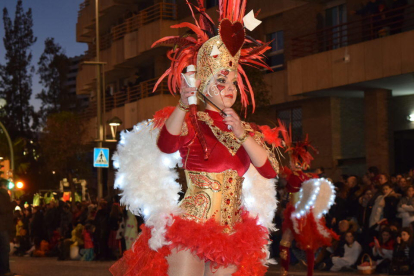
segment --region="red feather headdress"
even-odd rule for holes
[[[176,94],[181,85],[181,74],[187,66],[197,64],[197,73],[196,78],[201,80],[199,92],[203,93],[203,90],[209,79],[221,69],[237,70],[238,74],[238,84],[241,95],[241,102],[245,108],[249,103],[248,94],[250,94],[253,110],[255,106],[254,95],[253,90],[242,65],[246,65],[258,68],[272,69],[264,62],[264,53],[270,48],[269,43],[264,43],[245,35],[243,19],[245,15],[246,0],[219,0],[219,37],[217,34],[217,28],[210,16],[205,12],[205,8],[202,0],[197,0],[197,6],[186,1],[191,11],[195,24],[186,22],[171,26],[171,28],[189,28],[194,35],[190,36],[188,32],[183,36],[171,36],[165,37],[155,42],[152,47],[164,44],[174,45],[174,48],[167,52],[167,56],[171,61],[171,65],[160,78],[154,86],[154,92],[159,84],[164,78],[168,78],[168,86],[171,93]],[[215,56],[211,55],[213,43],[217,44],[221,54]],[[198,20],[195,13],[199,14]]]
[[[285,130],[281,131],[286,148],[285,152],[288,153],[292,162],[295,166],[298,165],[303,169],[309,168],[311,161],[314,159],[308,150],[313,150],[316,154],[318,152],[311,144],[308,138],[308,133],[303,141],[292,142],[292,132],[290,127],[287,131],[284,124],[279,119],[279,125]]]

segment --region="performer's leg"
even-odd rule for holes
[[[188,250],[183,250],[179,251],[174,248],[171,254],[166,258],[169,266],[168,271],[168,276],[203,276],[204,272],[205,262],[198,257],[193,254]]]
[[[237,266],[233,265],[230,265],[226,267],[220,267],[217,269],[214,268],[214,264],[212,268],[211,263],[212,262],[206,262],[205,267],[205,272],[204,276],[230,276],[237,271]]]
[[[312,250],[306,250],[307,264],[307,276],[312,276],[313,274],[314,266],[314,262],[315,258],[314,255],[314,251]]]
[[[293,239],[293,235],[289,228],[283,233],[282,238],[280,244],[280,256],[282,271],[282,275],[288,275],[290,259],[290,249],[291,243]]]

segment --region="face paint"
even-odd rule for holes
[[[229,70],[223,69],[225,70],[221,70],[221,74],[222,74],[226,76],[229,74]]]
[[[218,84],[217,86],[216,84],[216,86],[220,92],[224,90],[225,88],[225,86],[223,85]]]

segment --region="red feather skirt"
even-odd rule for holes
[[[215,268],[222,266],[235,265],[239,268],[232,276],[260,276],[265,274],[268,268],[262,263],[266,258],[266,252],[262,250],[268,244],[268,232],[265,227],[258,225],[257,220],[248,216],[246,211],[242,217],[242,222],[235,224],[234,228],[235,232],[230,235],[222,232],[225,227],[220,225],[212,219],[202,223],[186,220],[176,216],[174,223],[167,228],[166,239],[172,243],[155,251],[149,247],[148,241],[151,237],[151,228],[146,227],[145,225],[141,226],[142,232],[133,246],[132,249],[125,252],[123,257],[110,268],[110,272],[115,276],[168,276],[168,264],[166,257],[171,254],[171,249],[178,247],[187,249],[200,258],[214,263]]]

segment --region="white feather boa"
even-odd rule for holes
[[[149,242],[151,249],[156,250],[169,243],[165,238],[166,226],[173,224],[173,216],[179,214],[180,210],[177,205],[181,188],[176,181],[178,174],[174,169],[177,164],[182,167],[180,153],[168,154],[162,153],[155,144],[160,129],[152,129],[152,121],[145,121],[136,125],[131,132],[121,132],[121,140],[113,157],[114,165],[119,170],[116,174],[115,187],[124,190],[121,194],[121,201],[134,215],[143,214],[146,225],[153,228],[151,232],[152,236]],[[275,179],[266,179],[259,174],[252,164],[245,175],[242,192],[242,200],[244,208],[253,216],[258,218],[259,223],[271,230],[275,229],[273,219],[277,206],[275,183]]]

